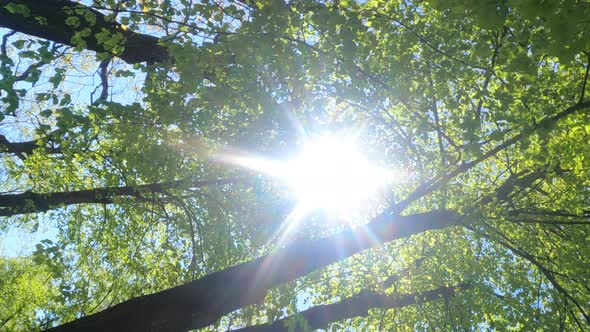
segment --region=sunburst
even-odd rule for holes
[[[272,176],[286,183],[296,198],[297,204],[287,219],[282,233],[287,233],[298,225],[300,220],[314,211],[321,210],[333,219],[349,222],[361,212],[369,210],[375,203],[387,187],[394,181],[399,178],[399,172],[383,168],[378,166],[362,153],[357,142],[357,135],[346,136],[332,133],[325,133],[315,137],[311,137],[304,141],[299,153],[292,158],[285,160],[278,160],[256,156],[224,156],[222,160]]]

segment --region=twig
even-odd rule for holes
[[[582,85],[581,95],[579,101],[577,102],[582,103],[585,97],[585,92],[589,74],[590,68],[590,52],[585,52],[585,53],[587,57],[587,61],[584,79]]]
[[[101,80],[100,88],[101,86],[101,92],[98,98],[93,101],[94,95],[98,88],[98,85],[91,94],[91,105],[96,105],[103,101],[105,101],[108,96],[108,66],[110,63],[111,59],[110,57],[102,61],[99,65],[98,70],[99,76]]]

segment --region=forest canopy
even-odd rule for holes
[[[13,331],[308,331],[317,329],[359,331],[542,331],[584,331],[590,329],[590,102],[587,90],[590,62],[590,4],[575,0],[478,1],[314,0],[80,0],[0,0],[0,330]]]

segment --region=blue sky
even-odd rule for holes
[[[27,95],[22,101],[16,117],[7,117],[0,125],[0,134],[4,135],[8,140],[16,142],[29,140],[34,138],[32,135],[34,128],[32,124],[36,119],[23,110],[34,110],[41,105],[34,103],[36,93],[48,91],[48,79],[53,75],[55,66],[62,66],[69,68],[64,81],[57,89],[71,94],[73,104],[83,108],[90,103],[92,92],[101,84],[97,71],[98,62],[94,59],[94,53],[86,51],[73,56],[67,64],[56,62],[42,68],[41,79],[33,86],[29,83],[21,82],[15,87],[27,89]],[[50,214],[37,214],[39,224],[38,231],[30,232],[31,221],[20,227],[16,223],[0,218],[0,255],[12,257],[30,254],[38,242],[44,239],[56,240],[57,231],[49,218]],[[120,77],[115,77],[114,73],[118,70],[134,70],[117,58],[109,66],[111,75],[109,77],[109,100],[126,104],[141,101],[142,93],[133,87],[141,87],[145,74],[137,71],[135,76],[130,78]],[[0,160],[0,192],[20,192],[31,189],[17,182],[6,173],[6,165]],[[18,33],[9,38],[7,53],[15,63],[19,63],[18,72],[22,72],[28,65],[26,59],[19,59],[15,49],[11,47],[11,42],[21,39],[36,40],[36,38]],[[11,31],[0,27],[0,38]]]

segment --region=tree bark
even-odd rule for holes
[[[111,50],[105,49],[96,38],[96,34],[100,33],[105,29],[111,34],[120,33],[124,38],[120,46],[124,47],[123,51],[115,55],[130,64],[145,62],[149,64],[169,60],[169,55],[166,48],[158,44],[159,38],[152,36],[133,32],[124,28],[116,22],[107,20],[107,16],[92,8],[70,0],[46,0],[42,1],[30,0],[0,0],[0,26],[20,32],[66,45],[77,46],[72,40],[76,33],[86,28],[90,29],[91,35],[83,39],[86,43],[85,48],[96,52],[106,52],[112,54]],[[5,6],[10,3],[24,5],[30,10],[30,14],[26,17],[18,13],[11,13]],[[66,19],[72,16],[78,17],[79,26],[73,26],[66,24]],[[84,16],[87,12],[97,18],[94,23],[88,22]],[[38,17],[47,19],[44,23]]]
[[[7,140],[5,136],[0,134],[0,153],[11,153],[16,155],[25,160],[26,156],[24,155],[32,155],[33,151],[40,148],[44,148],[49,154],[61,154],[61,148],[52,146],[46,147],[38,145],[36,141],[15,142],[11,142]]]
[[[189,283],[156,293],[135,298],[94,314],[48,330],[56,332],[75,331],[183,331],[209,326],[223,316],[244,306],[263,302],[267,291],[275,287],[298,278],[318,269],[380,244],[430,230],[439,229],[455,225],[459,222],[459,215],[449,211],[434,211],[426,213],[406,216],[379,216],[365,226],[357,227],[323,239],[299,242],[278,250],[271,254],[211,274]]]
[[[323,329],[327,328],[329,324],[346,319],[357,317],[367,316],[370,309],[377,308],[384,308],[388,309],[405,307],[410,305],[432,301],[440,298],[453,296],[456,290],[467,288],[468,284],[460,284],[460,285],[449,287],[442,287],[432,290],[419,293],[407,294],[399,296],[393,295],[387,295],[368,290],[362,291],[356,295],[331,304],[317,306],[298,313],[306,322],[310,330]],[[256,325],[234,330],[234,332],[285,332],[289,331],[298,332],[306,332],[305,328],[300,325],[296,325],[291,329],[289,329],[289,322],[297,318],[294,316],[290,316],[275,321],[269,324]]]
[[[190,182],[181,180],[177,181],[131,186],[111,187],[97,188],[85,190],[63,192],[41,193],[27,192],[16,194],[8,194],[0,195],[0,216],[10,216],[28,213],[39,213],[65,206],[85,203],[100,204],[112,204],[115,198],[124,196],[137,197],[147,193],[161,193],[167,190],[183,187],[195,188],[212,185],[216,185],[232,183],[239,181],[236,179],[216,179]]]

